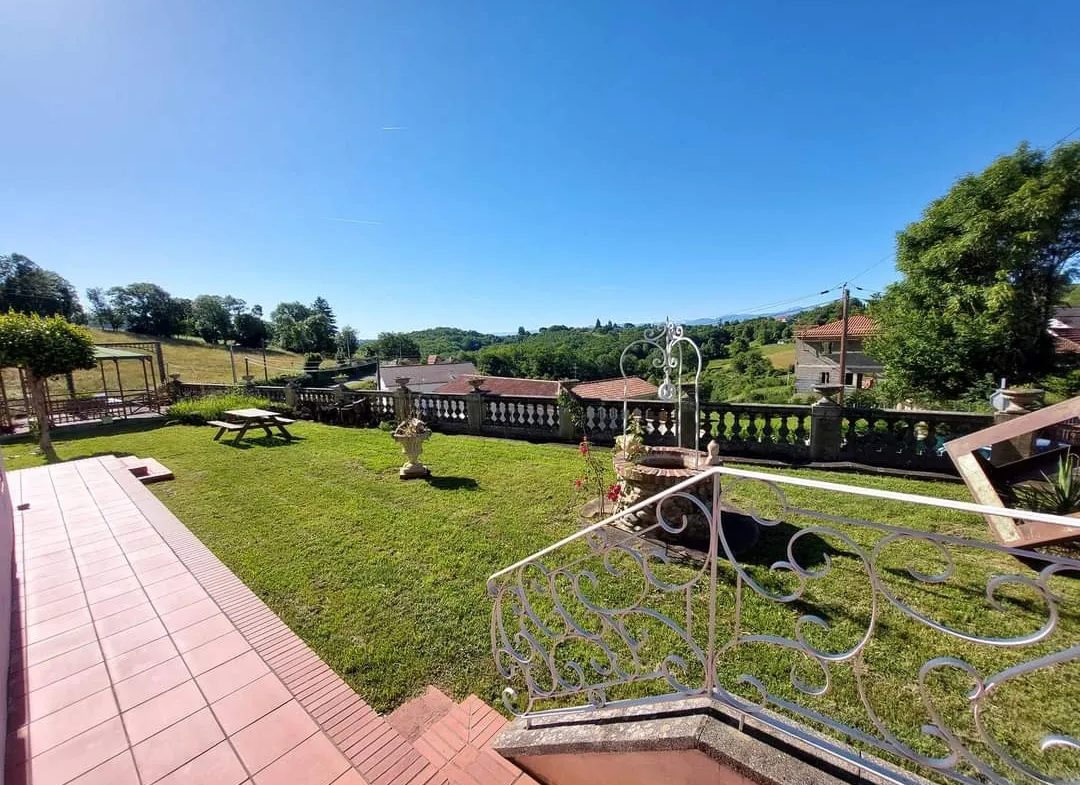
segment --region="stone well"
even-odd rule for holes
[[[723,464],[718,455],[718,445],[710,444],[708,453],[686,448],[660,446],[646,447],[642,453],[630,457],[617,448],[613,454],[614,470],[623,488],[617,509],[624,509],[659,494],[715,465]],[[708,550],[710,535],[708,518],[697,504],[685,497],[675,496],[664,501],[661,511],[668,526],[680,526],[684,515],[687,524],[683,531],[674,534],[659,526],[649,532],[649,536],[704,551]],[[756,543],[759,534],[757,523],[747,516],[722,508],[721,519],[726,539],[735,553],[742,552]],[[624,525],[638,531],[655,526],[658,522],[656,505],[651,505],[627,517]],[[707,511],[712,508],[712,483],[705,482],[685,490],[689,495],[701,501]]]

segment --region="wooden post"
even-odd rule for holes
[[[837,401],[843,407],[846,389],[846,365],[848,322],[849,290],[845,283],[843,290],[842,297],[842,329],[840,343],[839,380],[840,389]]]
[[[161,343],[162,342],[158,341],[155,344],[155,353],[158,366],[158,375],[164,384],[164,380],[167,376],[166,364],[163,358],[163,353]]]
[[[13,421],[10,410],[4,382],[2,374],[2,370],[0,370],[0,396],[2,396],[3,406],[4,424],[9,428],[13,426]]]
[[[228,345],[228,348],[230,356],[230,361],[232,377],[234,385],[238,383],[236,368],[235,363],[235,359],[232,345]]]
[[[124,396],[124,389],[122,383],[120,368],[118,359],[114,358],[114,363],[117,375],[121,407],[122,416],[126,418],[128,413],[127,406]],[[107,412],[108,410],[108,399],[106,399]]]
[[[264,379],[267,384],[269,382],[268,369],[266,352],[265,345],[262,349],[262,357],[264,369]]]

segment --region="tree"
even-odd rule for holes
[[[191,316],[191,330],[209,344],[215,344],[233,337],[233,318],[225,302],[226,298],[213,295],[200,295],[192,301]],[[240,302],[243,308],[242,300],[232,302]]]
[[[415,359],[420,357],[420,347],[414,339],[405,334],[399,333],[384,332],[379,334],[377,340],[364,346],[366,353],[370,356],[377,356],[383,359]]]
[[[183,333],[191,310],[191,301],[173,297],[166,291],[153,283],[137,283],[122,287],[114,287],[108,290],[110,304],[127,328],[133,332],[162,337],[174,337]]]
[[[91,336],[85,329],[73,325],[60,316],[43,317],[36,314],[22,314],[11,311],[0,317],[0,366],[22,368],[25,374],[35,418],[39,428],[39,447],[49,460],[55,460],[56,456],[51,443],[47,402],[47,379],[51,376],[68,373],[78,369],[92,369],[97,365]]]
[[[868,350],[884,364],[889,394],[933,401],[955,399],[987,377],[1008,379],[1013,383],[1027,383],[1053,366],[1053,345],[1047,330],[1049,319],[1068,288],[1080,248],[1080,141],[1045,152],[1022,144],[1014,153],[1000,157],[981,173],[961,178],[946,195],[927,206],[922,219],[898,233],[897,266],[904,278],[890,287],[872,309],[881,333],[869,342]]]
[[[87,289],[87,298],[90,304],[92,318],[103,329],[119,330],[123,325],[123,321],[119,314],[111,305],[104,291],[99,287]]]
[[[346,325],[340,329],[336,339],[338,355],[346,359],[351,358],[358,348],[359,344],[358,335],[353,327]]]
[[[312,314],[312,310],[302,303],[296,301],[281,303],[271,312],[270,321],[270,328],[274,341],[283,348],[290,351],[302,353],[313,349],[305,333],[304,323]]]
[[[240,346],[248,348],[257,348],[264,347],[269,337],[269,330],[267,324],[259,316],[253,313],[241,313],[235,317],[233,326],[235,343]]]
[[[0,255],[0,313],[12,310],[22,313],[35,313],[41,315],[59,315],[74,323],[85,323],[85,315],[75,289],[66,279],[54,272],[43,269],[26,256],[15,253],[8,255]]]

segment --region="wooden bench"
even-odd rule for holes
[[[273,419],[275,423],[283,425],[287,425],[294,424],[296,420],[288,418],[281,416],[277,416]]]
[[[238,431],[244,428],[244,424],[227,422],[223,421],[212,420],[207,422],[208,425],[218,427],[219,429],[213,440],[217,441],[228,431]]]

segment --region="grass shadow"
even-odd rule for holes
[[[441,490],[468,490],[473,491],[479,489],[479,485],[475,479],[462,477],[450,476],[442,477],[432,476],[426,479],[427,484],[432,487]]]
[[[241,441],[221,439],[218,444],[241,450],[251,449],[256,447],[273,448],[288,447],[305,440],[304,437],[293,436],[292,438],[287,440],[278,436],[270,437],[263,436],[254,438],[246,438]]]

